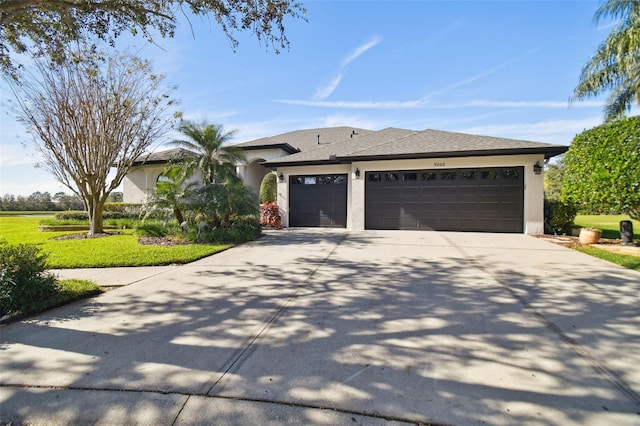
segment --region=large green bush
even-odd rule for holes
[[[570,233],[570,228],[574,221],[577,214],[576,206],[570,203],[557,200],[553,200],[545,199],[544,204],[544,217],[545,233]]]
[[[37,246],[25,244],[11,245],[0,241],[0,313],[4,315],[18,312],[30,313],[38,303],[54,295],[58,290],[58,284],[53,274],[46,272],[47,255],[40,250]]]
[[[565,166],[562,198],[578,205],[579,210],[589,212],[590,208],[605,209],[628,213],[633,219],[640,219],[640,147],[640,115],[608,123],[583,132],[575,137],[564,159]]]
[[[201,242],[224,243],[230,243],[235,244],[254,240],[260,237],[262,233],[262,227],[259,222],[259,220],[256,216],[238,215],[231,215],[227,223],[215,226],[211,223],[204,229],[199,232],[195,229],[189,229],[188,239]]]
[[[263,203],[267,202],[271,203],[276,201],[277,197],[277,176],[273,173],[269,173],[265,175],[261,183],[260,190],[260,202]]]

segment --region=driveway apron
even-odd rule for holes
[[[1,328],[0,373],[0,422],[131,424],[283,424],[379,424],[390,422],[460,424],[640,424],[640,274],[525,235],[386,231],[353,232],[300,229],[271,232],[262,238],[190,264],[175,267],[89,300]]]

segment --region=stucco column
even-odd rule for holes
[[[353,163],[349,177],[350,181],[348,198],[350,202],[348,206],[348,228],[357,231],[365,229],[365,169],[358,163]],[[356,177],[356,170],[359,170],[359,177]]]
[[[289,227],[289,196],[288,175],[279,170],[276,171],[277,181],[277,199],[282,225],[284,227]],[[281,174],[283,177],[282,181],[280,181]]]
[[[537,156],[525,164],[525,170],[524,183],[525,187],[524,196],[524,233],[529,235],[544,234],[544,173],[535,174],[534,170],[534,166],[537,162],[541,167],[544,163],[544,156]]]

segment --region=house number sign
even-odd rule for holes
[[[445,167],[446,163],[444,162],[434,162],[434,167]]]

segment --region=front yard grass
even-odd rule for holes
[[[640,221],[630,219],[629,215],[577,215],[573,223],[578,227],[589,227],[601,229],[603,238],[614,239],[620,239],[620,221],[627,220],[631,220],[633,225],[634,239],[636,242],[640,241]],[[576,250],[590,255],[619,265],[632,270],[640,271],[640,257],[615,253],[592,247],[577,247]]]
[[[619,254],[596,248],[592,247],[576,247],[575,249],[579,251],[598,258],[614,263],[629,269],[635,270],[640,272],[640,257],[636,256]]]
[[[35,244],[44,252],[48,254],[48,264],[51,269],[71,268],[123,267],[128,266],[149,266],[188,263],[227,249],[232,245],[196,244],[189,244],[169,246],[140,245],[132,230],[119,230],[117,234],[106,237],[64,240],[52,240],[52,238],[73,233],[71,232],[42,232],[37,229],[42,217],[32,217],[0,216],[0,237],[11,244]],[[87,231],[81,231],[76,233],[83,233]]]
[[[627,220],[631,220],[633,225],[634,237],[635,240],[640,240],[640,221],[630,219],[629,215],[577,215],[574,221],[575,227],[590,227],[600,229],[603,231],[602,237],[612,239],[620,239],[620,221]]]

